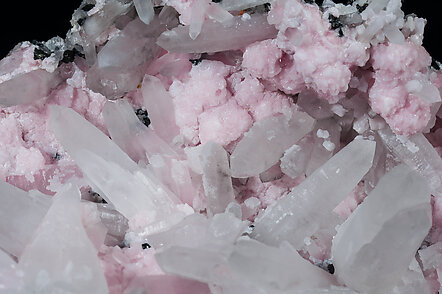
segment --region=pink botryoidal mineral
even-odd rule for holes
[[[402,13],[400,0],[355,0],[351,1],[261,0],[85,0],[72,16],[72,26],[64,39],[56,37],[44,42],[21,42],[0,63],[0,293],[194,294],[381,293],[439,293],[442,281],[442,74],[422,45],[425,19]]]

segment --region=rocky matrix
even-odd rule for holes
[[[257,0],[85,0],[73,15],[67,37],[20,43],[0,63],[0,294],[54,293],[171,294],[342,294],[359,293],[436,294],[442,286],[442,128],[442,72],[422,46],[425,19],[402,13],[400,0],[349,0],[345,1]]]

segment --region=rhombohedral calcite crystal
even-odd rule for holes
[[[442,270],[442,72],[422,46],[425,19],[402,13],[400,0],[309,1],[305,0],[85,0],[72,16],[72,27],[64,38],[19,43],[0,63],[0,294],[50,293],[139,294],[352,294],[434,294],[441,290]]]

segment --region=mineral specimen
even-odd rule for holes
[[[303,0],[85,0],[72,16],[72,27],[64,38],[19,43],[0,63],[0,293],[223,294],[257,293],[262,294],[327,294],[439,293],[442,279],[442,73],[422,46],[425,19],[402,13],[400,0],[311,1]]]

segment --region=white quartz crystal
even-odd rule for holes
[[[442,242],[438,242],[426,248],[422,249],[418,251],[423,267],[424,270],[433,269],[435,269],[442,265]]]
[[[89,239],[83,227],[80,208],[80,193],[76,187],[70,186],[57,193],[52,205],[40,226],[34,239],[28,246],[20,258],[18,267],[23,272],[24,286],[23,293],[92,293],[101,294],[108,293],[107,283],[95,248]]]
[[[189,26],[179,26],[169,31],[164,32],[157,40],[158,45],[170,52],[193,53],[215,52],[241,49],[254,42],[276,37],[277,32],[276,29],[268,23],[265,15],[256,14],[249,19],[245,20],[238,16],[234,17],[231,22],[227,24],[206,20],[197,38],[193,39],[189,36]]]
[[[51,198],[34,191],[36,194],[29,193],[0,180],[0,248],[13,255],[19,257],[31,239],[40,223],[47,212],[51,203]]]
[[[271,2],[272,1],[266,0],[224,0],[220,2],[220,5],[225,9],[229,11],[238,11],[260,5]]]
[[[425,180],[417,173],[405,165],[399,165],[384,176],[376,187],[346,221],[338,228],[338,232],[333,241],[332,249],[333,261],[338,276],[347,286],[359,291],[370,291],[388,288],[398,283],[402,275],[407,271],[408,267],[421,243],[431,227],[430,191]]]
[[[228,204],[234,200],[234,195],[230,173],[228,154],[222,146],[214,142],[209,142],[204,145],[201,153],[202,163],[204,189],[208,206],[208,213],[213,214],[224,212]]]
[[[35,70],[17,75],[5,81],[0,81],[0,105],[8,107],[21,104],[30,103],[45,97],[62,81],[58,70],[51,73],[41,69],[37,69]]]
[[[143,159],[149,158],[156,154],[160,154],[174,156],[176,153],[169,145],[156,135],[156,134],[153,130],[146,127],[137,117],[132,107],[127,100],[121,99],[114,102],[107,101],[103,108],[103,115],[105,123],[113,141],[127,154],[136,162]]]
[[[175,117],[175,109],[172,98],[168,92],[167,92],[162,83],[157,77],[146,75],[143,80],[141,90],[143,97],[143,106],[145,106],[148,112],[149,117],[156,134],[169,143],[179,134],[179,130],[176,124]]]
[[[294,109],[290,115],[280,115],[273,117],[268,117],[256,122],[240,141],[231,155],[231,168],[233,177],[243,178],[258,175],[266,170],[279,161],[283,155],[285,150],[294,144],[305,135],[313,129],[314,119],[305,113]]]
[[[165,229],[170,225],[179,220],[187,214],[193,212],[189,206],[180,206],[181,201],[171,191],[164,187],[152,171],[138,167],[119,147],[104,134],[71,109],[53,106],[51,110],[50,126],[57,138],[75,161],[95,189],[99,191],[101,196],[114,205],[116,209],[128,219],[136,216],[143,217],[144,225],[143,232],[146,234]]]
[[[292,189],[290,194],[276,201],[260,214],[255,221],[254,238],[271,245],[277,245],[284,241],[288,241],[297,249],[301,248],[305,238],[314,234],[329,217],[335,207],[346,198],[371,167],[375,149],[375,142],[360,139],[356,139],[345,147],[309,176],[299,185]]]
[[[386,129],[379,130],[378,133],[384,143],[393,154],[399,159],[422,175],[427,181],[434,196],[435,195],[442,196],[442,160],[437,152],[431,144],[425,137],[423,134],[416,134],[406,138],[394,134],[389,128],[384,128]]]
[[[133,0],[138,15],[139,17],[145,24],[149,24],[153,19],[155,15],[153,4],[152,0]]]

